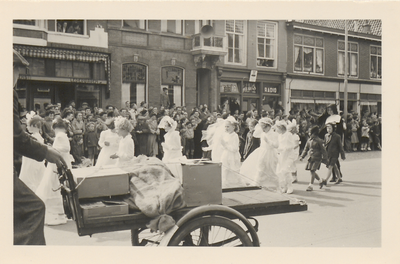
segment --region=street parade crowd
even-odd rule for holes
[[[297,180],[296,160],[309,156],[305,169],[310,171],[311,176],[307,191],[312,191],[315,179],[322,189],[331,178],[336,183],[341,183],[343,175],[340,170],[339,154],[344,161],[346,152],[381,150],[381,118],[374,113],[364,112],[360,118],[355,112],[347,116],[347,123],[342,113],[338,113],[336,105],[327,106],[323,113],[316,113],[311,110],[293,110],[287,115],[280,103],[273,109],[259,112],[255,109],[244,113],[225,102],[216,109],[209,110],[206,104],[191,109],[170,104],[167,89],[163,89],[159,106],[148,106],[146,102],[142,102],[138,105],[127,101],[122,109],[108,104],[105,108],[91,107],[85,101],[77,108],[73,100],[63,110],[60,105],[47,104],[44,111],[27,111],[19,104],[17,95],[14,89],[14,244],[45,244],[42,224],[57,225],[68,223],[64,213],[57,174],[57,167],[63,165],[69,169],[89,167],[128,166],[144,157],[156,157],[164,162],[174,175],[179,175],[179,165],[187,159],[203,159],[221,163],[222,188],[258,185],[279,193],[293,194],[293,185]],[[18,79],[20,67],[25,67],[29,64],[18,52],[14,51],[14,87]],[[317,174],[322,163],[328,167],[328,173],[324,177]]]

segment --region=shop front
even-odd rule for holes
[[[281,98],[280,84],[276,83],[263,82],[233,81],[222,81],[220,83],[220,104],[223,109],[229,110],[231,114],[234,114],[236,110],[240,113],[245,113],[249,111],[256,110],[260,112],[263,110],[269,111],[276,107]]]
[[[19,96],[21,105],[28,110],[38,110],[44,112],[46,105],[61,103],[62,108],[66,107],[71,101],[75,101],[78,108],[85,102],[91,107],[98,106],[102,107],[102,101],[109,93],[109,58],[108,54],[73,50],[67,50],[42,47],[35,47],[19,45],[13,47],[18,51],[28,60],[29,64],[28,69],[22,71],[16,89]]]

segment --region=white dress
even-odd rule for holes
[[[134,143],[131,135],[129,133],[128,135],[122,138],[123,137],[120,138],[118,150],[116,154],[118,155],[118,160],[117,158],[116,166],[125,166],[130,164],[130,163],[134,158],[135,152]]]
[[[241,159],[239,151],[239,138],[236,132],[229,133],[225,132],[222,136],[221,141],[221,145],[223,150],[221,156],[220,160],[222,164],[222,187],[225,188],[238,187],[245,186],[245,182],[239,174],[241,162],[240,161]]]
[[[278,191],[279,185],[278,177],[276,173],[278,159],[277,155],[278,139],[278,134],[271,129],[268,133],[262,132],[258,135],[254,134],[255,137],[260,137],[260,147],[254,150],[243,163],[240,169],[240,173],[243,174],[250,185],[257,185],[265,187],[271,187]]]
[[[54,191],[59,188],[60,184],[58,179],[57,168],[56,164],[52,163],[48,163],[47,167],[42,180],[35,193],[42,199],[45,204],[46,208],[45,222],[48,223],[52,221],[57,220],[60,218],[65,218],[64,213],[62,198],[60,190]],[[70,153],[70,143],[66,133],[58,132],[55,137],[53,144],[53,148],[59,151],[61,155],[64,159],[68,167],[68,169],[72,169],[71,161],[72,161]]]
[[[119,146],[119,142],[121,138],[116,132],[112,132],[112,130],[108,129],[106,130],[101,132],[98,144],[101,148],[95,167],[99,168],[100,167],[110,165],[114,165],[117,163],[117,159],[111,159],[110,156],[114,154],[118,151]],[[109,146],[105,146],[104,142],[109,142]]]
[[[39,185],[40,184],[44,174],[45,168],[44,161],[39,162],[35,160],[31,159],[27,157],[22,157],[22,163],[19,178],[34,192],[36,192],[36,190]],[[43,144],[44,144],[44,140],[40,134],[41,133],[33,133],[32,136],[37,139],[37,141]]]
[[[181,161],[185,160],[186,158],[182,153],[181,139],[178,131],[170,129],[164,136],[165,142],[162,143],[163,151],[164,151],[164,155],[162,160],[165,164],[170,170],[172,174],[182,182],[182,168]]]
[[[290,172],[294,173],[298,171],[297,170],[296,163],[295,163],[298,158],[299,154],[299,147],[300,139],[298,135],[296,134],[292,134],[293,146],[292,153],[290,157],[290,158],[292,161],[292,163],[290,168]]]
[[[287,190],[292,188],[292,177],[291,175],[292,165],[294,161],[293,157],[294,141],[291,132],[286,132],[282,134],[279,134],[278,139],[279,143],[278,152],[278,160],[277,173],[279,180],[281,189],[285,192]]]

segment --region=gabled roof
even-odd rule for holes
[[[349,32],[366,33],[364,30],[364,25],[370,25],[370,30],[368,34],[374,35],[377,36],[381,36],[382,34],[382,21],[380,20],[348,20],[348,28]],[[345,20],[294,20],[294,21],[301,23],[313,25],[317,26],[330,28],[342,30],[345,30]]]

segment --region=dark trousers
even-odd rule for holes
[[[15,175],[14,178],[14,245],[45,245],[44,229],[45,205],[41,199]]]

